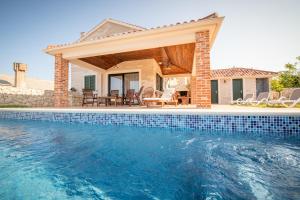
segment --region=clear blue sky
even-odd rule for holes
[[[214,12],[226,17],[211,52],[212,68],[222,68],[230,66],[246,66],[269,70],[282,70],[285,63],[294,62],[294,58],[300,55],[300,0],[294,0],[250,0],[246,1],[240,0],[177,0],[137,0],[127,1],[115,0],[111,1],[106,0],[7,0],[0,0],[0,74],[13,74],[12,63],[15,61],[29,64],[29,76],[46,79],[53,80],[54,62],[53,57],[41,52],[48,44],[57,44],[74,41],[79,38],[80,32],[88,30],[106,18],[112,18],[146,27],[148,28],[202,17]]]

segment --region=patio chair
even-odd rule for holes
[[[144,87],[145,86],[142,86],[139,91],[139,92],[134,94],[134,97],[137,101],[140,106],[142,104],[142,102],[141,98]]]
[[[159,90],[157,90],[154,92],[155,96],[156,97],[160,98],[163,94],[163,92]]]
[[[272,100],[268,101],[268,105],[272,105],[279,104],[283,105],[285,107],[295,107],[296,105],[296,104],[300,103],[300,88],[298,88],[293,90],[290,96],[290,98],[284,97],[286,96],[281,96],[280,98],[276,100]]]
[[[268,103],[268,102],[270,98],[270,92],[261,92],[255,100],[253,99],[247,102],[247,103],[253,105],[251,106],[256,106],[261,104],[264,103]]]
[[[148,87],[143,90],[140,100],[141,99],[142,100],[140,105],[144,105],[144,103],[143,99],[146,98],[152,98],[154,94],[154,89],[152,87]]]
[[[98,95],[94,94],[93,90],[89,89],[84,89],[82,90],[83,96],[82,106],[90,104],[92,104],[93,107],[94,103],[97,103],[97,96]]]
[[[134,103],[135,95],[135,90],[133,89],[128,89],[124,98],[124,103],[127,104],[127,102],[129,106],[133,105],[131,104]]]
[[[121,103],[122,103],[122,99],[124,99],[120,96],[119,95],[119,90],[111,90],[110,92],[110,96],[109,94],[110,98],[109,100],[110,106],[113,101],[115,105],[116,107],[118,102]]]
[[[176,107],[178,102],[178,101],[176,93],[175,88],[169,88],[164,91],[161,97],[144,98],[143,99],[144,103],[148,105],[146,106],[149,107],[149,103],[161,103],[162,108],[163,107],[165,103],[174,103]]]
[[[236,99],[238,100],[232,101],[232,104],[242,105],[247,104],[252,100],[253,100],[254,96],[254,94],[246,94],[244,98],[243,99],[241,98]]]
[[[119,96],[119,90],[111,90],[110,92],[110,96]]]
[[[144,87],[143,85],[139,90],[140,91],[136,93],[134,89],[131,89],[127,90],[126,95],[124,99],[124,103],[129,104],[130,107],[135,100],[136,100],[139,105],[142,105],[142,99],[141,101],[142,94]]]
[[[154,89],[152,87],[148,87],[146,88],[145,88],[142,94],[142,98],[146,98],[153,97],[154,93]]]

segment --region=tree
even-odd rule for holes
[[[279,79],[278,78],[276,79],[272,79],[271,82],[271,88],[272,90],[277,92],[280,93],[284,88],[285,87],[281,84]]]
[[[279,77],[279,83],[285,88],[291,88],[300,87],[300,74],[299,69],[297,69],[300,63],[300,57],[299,55],[296,59],[296,62],[293,64],[289,63],[285,65],[286,71],[282,72]]]

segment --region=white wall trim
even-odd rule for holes
[[[82,68],[86,68],[90,70],[95,71],[102,73],[104,73],[107,71],[103,69],[93,65],[77,59],[73,59],[68,61],[70,62],[70,63],[74,65],[78,66]]]
[[[222,17],[212,19],[202,20],[198,22],[182,24],[181,25],[171,26],[161,28],[145,30],[146,31],[140,31],[128,34],[121,34],[117,36],[109,37],[97,40],[89,41],[62,46],[54,48],[46,49],[44,51],[49,54],[54,55],[58,53],[62,53],[64,58],[69,60],[84,57],[117,53],[158,47],[176,45],[190,43],[195,43],[195,33],[200,31],[209,30],[210,34],[210,46],[212,47],[215,38],[224,18]]]

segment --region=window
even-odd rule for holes
[[[132,73],[113,74],[111,74],[109,75],[108,90],[110,95],[110,91],[113,90],[118,90],[119,92],[119,96],[124,96],[129,89],[134,89],[135,93],[139,91],[139,74],[138,72],[134,72]]]
[[[269,79],[267,78],[256,78],[256,96],[260,95],[258,94],[264,92],[269,92]]]
[[[156,74],[156,90],[162,91],[163,89],[163,78],[158,74]]]
[[[124,74],[124,92],[125,92],[130,89],[134,89],[136,93],[137,92],[139,91],[139,73],[126,73],[128,74]]]
[[[90,89],[95,90],[95,84],[96,86],[95,81],[95,75],[87,75],[89,76],[84,76],[84,89]]]

